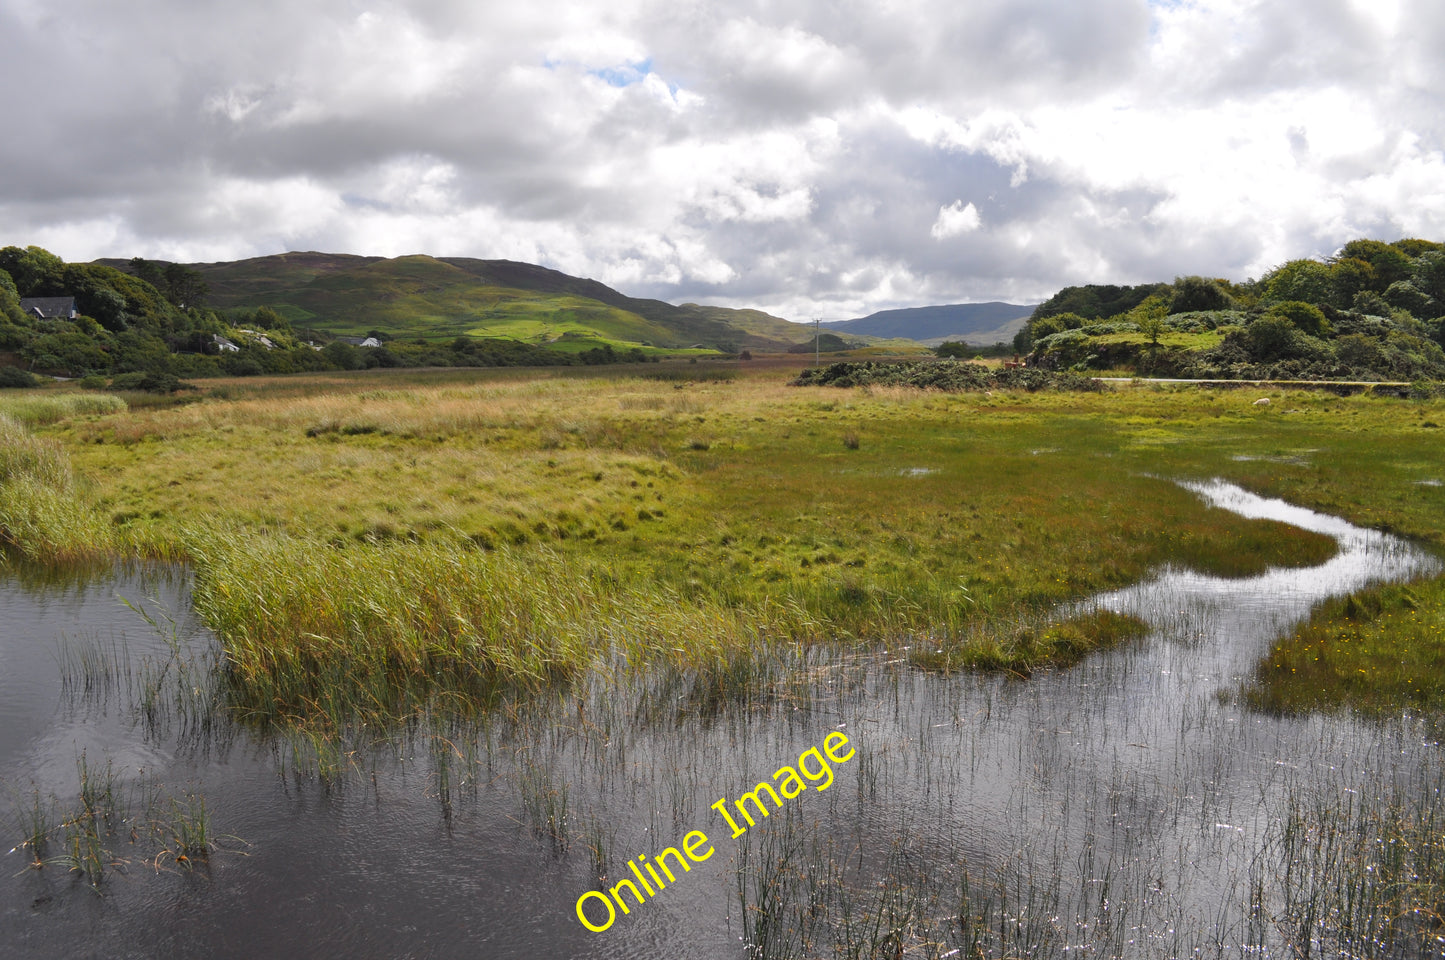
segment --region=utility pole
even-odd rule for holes
[[[821,317],[815,317],[815,367],[820,366],[820,329]]]

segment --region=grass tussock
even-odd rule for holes
[[[405,542],[337,548],[285,537],[215,536],[193,547],[199,566],[193,602],[224,643],[228,681],[239,710],[263,721],[305,721],[335,726],[368,719],[387,721],[414,715],[439,695],[485,705],[501,693],[572,679],[597,662],[617,654],[634,663],[708,664],[728,661],[770,629],[790,635],[807,634],[809,625],[784,609],[732,610],[708,604],[683,604],[676,597],[620,585],[603,571],[580,570],[554,555]]]
[[[116,547],[114,532],[88,505],[63,450],[55,441],[37,438],[12,416],[0,413],[0,542],[33,560],[52,562],[84,562],[109,556]]]
[[[910,661],[924,669],[949,670],[964,668],[1002,670],[1025,677],[1045,664],[1070,665],[1092,652],[1146,636],[1150,627],[1139,618],[1104,609],[1098,609],[1054,621],[1026,614],[1013,618],[999,618],[979,623],[961,635],[933,643],[924,643],[910,651]]]
[[[1439,710],[1445,706],[1445,575],[1413,584],[1380,586],[1321,604],[1307,622],[1282,639],[1256,666],[1255,682],[1244,690],[1246,700],[1259,709],[1290,713],[1347,707],[1371,713],[1391,712],[1404,708]]]
[[[7,415],[28,426],[46,425],[81,416],[94,416],[123,413],[129,409],[124,399],[108,394],[78,393],[45,393],[38,395],[0,395],[0,415]]]

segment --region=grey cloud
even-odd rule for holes
[[[974,0],[968,3],[807,0],[666,3],[481,5],[455,0],[372,5],[381,33],[366,34],[365,5],[343,0],[307,3],[0,1],[0,81],[30,94],[9,98],[10,137],[0,138],[0,242],[28,242],[49,224],[112,220],[126,249],[87,249],[82,256],[221,246],[239,257],[296,245],[365,253],[381,217],[405,218],[415,236],[476,257],[523,249],[585,271],[684,277],[629,285],[626,292],[678,300],[868,306],[1045,295],[1066,282],[1163,280],[1185,271],[1237,276],[1280,243],[1303,255],[1341,242],[1339,222],[1293,212],[1281,223],[1267,211],[1221,210],[1219,224],[1182,224],[1160,213],[1185,187],[1147,173],[1127,184],[1021,145],[1027,180],[1000,159],[922,142],[904,131],[896,112],[916,106],[963,124],[992,109],[1029,121],[1034,106],[1094,109],[1107,96],[1162,115],[1243,108],[1270,96],[1337,86],[1374,111],[1387,138],[1382,148],[1314,164],[1318,131],[1290,120],[1279,125],[1276,144],[1287,158],[1292,125],[1301,162],[1341,190],[1387,172],[1400,145],[1415,137],[1425,158],[1445,143],[1439,89],[1445,77],[1445,8],[1433,0],[1406,0],[1401,35],[1387,38],[1347,0],[1255,4],[1234,24],[1207,17],[1211,32],[1185,39],[1185,56],[1162,65],[1151,62],[1151,7],[1143,0]],[[599,97],[591,75],[609,57],[650,57],[655,76],[700,99],[681,109],[640,84]],[[385,188],[389,171],[438,164],[449,168],[441,210]],[[683,159],[726,152],[732,167],[688,187],[688,169],[651,183],[644,175],[659,150],[674,146]],[[1375,195],[1342,200],[1348,225],[1390,235],[1414,220]],[[746,218],[736,196],[803,189],[812,201],[805,214]],[[929,231],[942,205],[974,203],[980,228],[939,241]],[[770,134],[798,144],[798,170],[776,171],[746,155]],[[695,246],[736,271],[729,283],[706,283],[687,275]],[[73,54],[58,71],[51,62],[57,34]],[[242,198],[219,203],[219,189],[241,182]],[[808,126],[820,122],[837,130],[836,144]]]

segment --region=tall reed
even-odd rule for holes
[[[92,561],[110,556],[115,545],[114,529],[90,509],[64,452],[55,442],[34,437],[17,419],[0,412],[0,541],[31,559],[52,562]]]

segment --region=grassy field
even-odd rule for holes
[[[60,391],[3,395],[0,527],[16,547],[43,560],[130,554],[186,558],[198,565],[197,607],[221,635],[260,709],[298,710],[341,681],[394,710],[437,686],[463,691],[570,676],[616,653],[635,661],[717,666],[768,643],[928,636],[940,654],[930,665],[1028,666],[1076,655],[1091,634],[1127,637],[1119,623],[1022,628],[1055,604],[1134,581],[1165,562],[1241,576],[1275,565],[1319,563],[1335,549],[1325,537],[1208,508],[1172,480],[1214,477],[1437,545],[1445,535],[1445,460],[1438,454],[1445,403],[1274,391],[1269,408],[1252,405],[1265,392],[1131,387],[1099,394],[933,393],[901,388],[795,388],[786,383],[795,366],[658,364],[593,371],[390,371],[218,382],[198,401],[131,404]],[[1440,589],[1425,586],[1419,602],[1438,618]]]

